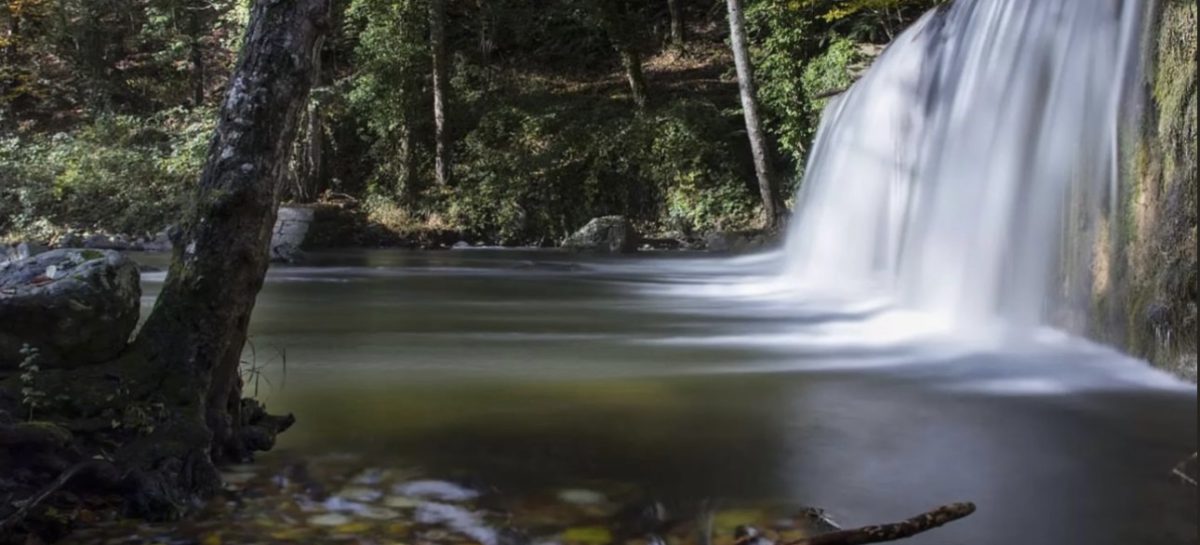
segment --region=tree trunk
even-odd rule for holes
[[[307,202],[314,200],[320,189],[323,165],[324,130],[322,124],[322,105],[320,100],[310,100],[308,106],[305,117],[304,142],[302,169],[297,197],[300,201]],[[324,36],[316,40],[312,54],[313,63],[312,70],[312,87],[317,89],[321,86],[323,74],[322,68],[321,53],[324,43]]]
[[[477,7],[479,11],[480,22],[479,33],[479,51],[482,66],[490,66],[493,53],[495,49],[495,15],[489,0],[477,0]]]
[[[430,39],[432,51],[434,124],[435,128],[435,180],[440,185],[445,186],[450,184],[449,173],[450,166],[449,149],[449,138],[445,115],[448,75],[445,29],[445,0],[430,0]]]
[[[203,54],[203,45],[201,39],[202,26],[200,20],[199,8],[195,7],[189,9],[189,17],[188,22],[190,38],[190,61],[192,65],[192,81],[193,107],[199,107],[203,105],[205,90],[205,70]]]
[[[682,5],[685,0],[667,0],[670,19],[670,42],[672,47],[678,50],[682,50],[685,44],[686,38],[684,15]]]
[[[734,57],[743,112],[764,211],[765,224],[768,229],[777,228],[783,209],[782,200],[776,183],[769,152],[758,113],[755,88],[750,61],[743,14],[740,0],[727,0],[732,52]]]
[[[636,50],[629,45],[619,46],[618,52],[630,86],[632,99],[638,108],[645,108],[648,100],[647,95],[647,88],[642,67],[640,56]]]
[[[192,205],[173,239],[175,246],[171,268],[156,303],[134,344],[135,352],[143,358],[157,395],[172,402],[168,417],[149,435],[125,447],[122,454],[147,471],[139,486],[152,492],[134,511],[178,508],[188,494],[212,493],[219,482],[213,463],[247,460],[251,451],[269,448],[274,436],[267,429],[251,429],[257,419],[259,407],[242,401],[239,365],[250,316],[268,265],[268,247],[279,201],[286,182],[287,163],[300,113],[310,89],[314,46],[326,30],[330,0],[257,0],[252,10],[241,55],[231,78]]]
[[[630,19],[629,7],[624,0],[595,0],[593,7],[602,27],[614,49],[618,54],[630,88],[633,101],[638,108],[644,108],[648,102],[648,93],[640,56],[636,47],[636,22]]]

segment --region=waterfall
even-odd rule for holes
[[[1084,235],[1063,236],[1068,229],[1084,229],[1075,212],[1096,210],[1115,199],[1118,127],[1137,75],[1142,3],[1134,0],[961,0],[931,11],[893,41],[859,81],[827,105],[805,173],[786,243],[786,281],[815,290],[882,293],[898,307],[926,312],[955,327],[1002,325],[1017,329],[1042,325],[1061,298],[1064,263],[1087,268],[1090,262],[1066,257],[1074,250],[1063,245]]]

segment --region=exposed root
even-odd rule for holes
[[[48,498],[61,489],[76,476],[85,471],[92,471],[113,467],[108,462],[100,460],[88,460],[74,465],[64,471],[55,479],[39,490],[32,496],[26,499],[15,503],[20,505],[14,512],[0,522],[0,537],[12,531],[28,516],[30,512],[41,504]]]

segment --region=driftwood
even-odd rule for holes
[[[969,515],[977,509],[972,502],[950,504],[897,523],[867,526],[859,528],[831,532],[784,543],[780,545],[858,545],[891,541],[902,539],[936,528]]]

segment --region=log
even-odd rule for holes
[[[946,505],[900,522],[869,526],[827,533],[781,544],[782,545],[859,545],[904,539],[941,526],[969,515],[977,509],[973,503],[966,502]]]

